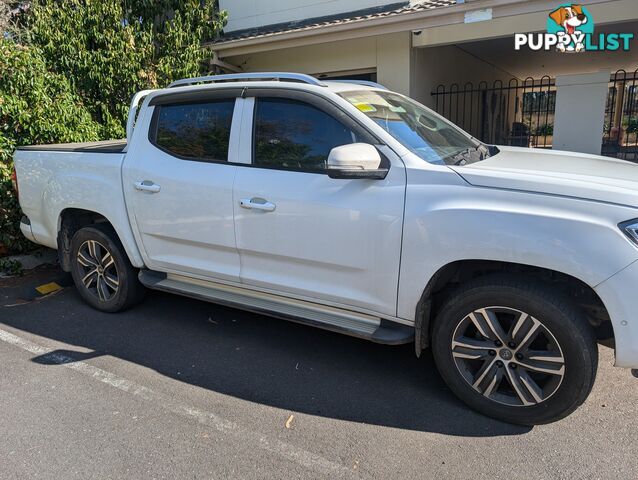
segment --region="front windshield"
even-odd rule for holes
[[[489,156],[488,148],[445,119],[423,106],[401,95],[390,92],[373,90],[340,92],[341,96],[374,121],[414,153],[426,161],[436,164],[463,165],[479,161]]]

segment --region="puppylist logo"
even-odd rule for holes
[[[550,13],[547,22],[547,33],[527,34],[520,33],[515,35],[515,50],[519,51],[525,47],[533,51],[548,51],[552,49],[565,53],[574,53],[604,51],[629,51],[634,37],[634,33],[601,33],[597,35],[594,32],[594,20],[587,8],[581,5],[565,3],[561,5]]]

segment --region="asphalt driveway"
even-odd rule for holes
[[[18,280],[0,280],[0,478],[479,478],[636,478],[638,470],[638,381],[630,371],[612,368],[613,352],[603,347],[596,388],[585,405],[564,421],[532,429],[508,425],[474,414],[452,396],[435,371],[431,357],[415,358],[412,346],[389,347],[249,313],[166,294],[150,293],[143,304],[125,313],[108,315],[86,307],[72,287],[33,301],[19,301],[26,291],[60,274],[55,269],[45,269]]]

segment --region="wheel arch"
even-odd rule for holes
[[[599,343],[613,347],[615,342],[613,326],[608,312],[603,302],[593,288],[577,278],[559,271],[522,264],[498,261],[484,260],[462,260],[446,264],[436,271],[427,284],[416,307],[415,318],[415,350],[418,357],[422,350],[429,346],[433,321],[443,301],[459,286],[469,280],[496,273],[506,274],[514,276],[523,276],[552,283],[570,297],[581,308],[593,330]]]
[[[111,227],[122,244],[131,264],[136,267],[143,267],[143,261],[137,248],[136,245],[131,245],[113,222],[103,214],[92,210],[71,207],[61,210],[58,216],[57,233],[57,239],[58,255],[61,267],[66,272],[70,272],[71,240],[76,232],[82,228],[93,225],[107,225]]]

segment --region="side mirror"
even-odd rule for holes
[[[354,143],[336,147],[331,150],[327,162],[327,173],[330,178],[339,179],[358,179],[362,178],[375,179],[383,179],[387,176],[388,168],[381,168],[381,156],[377,149],[372,145],[364,143]]]

